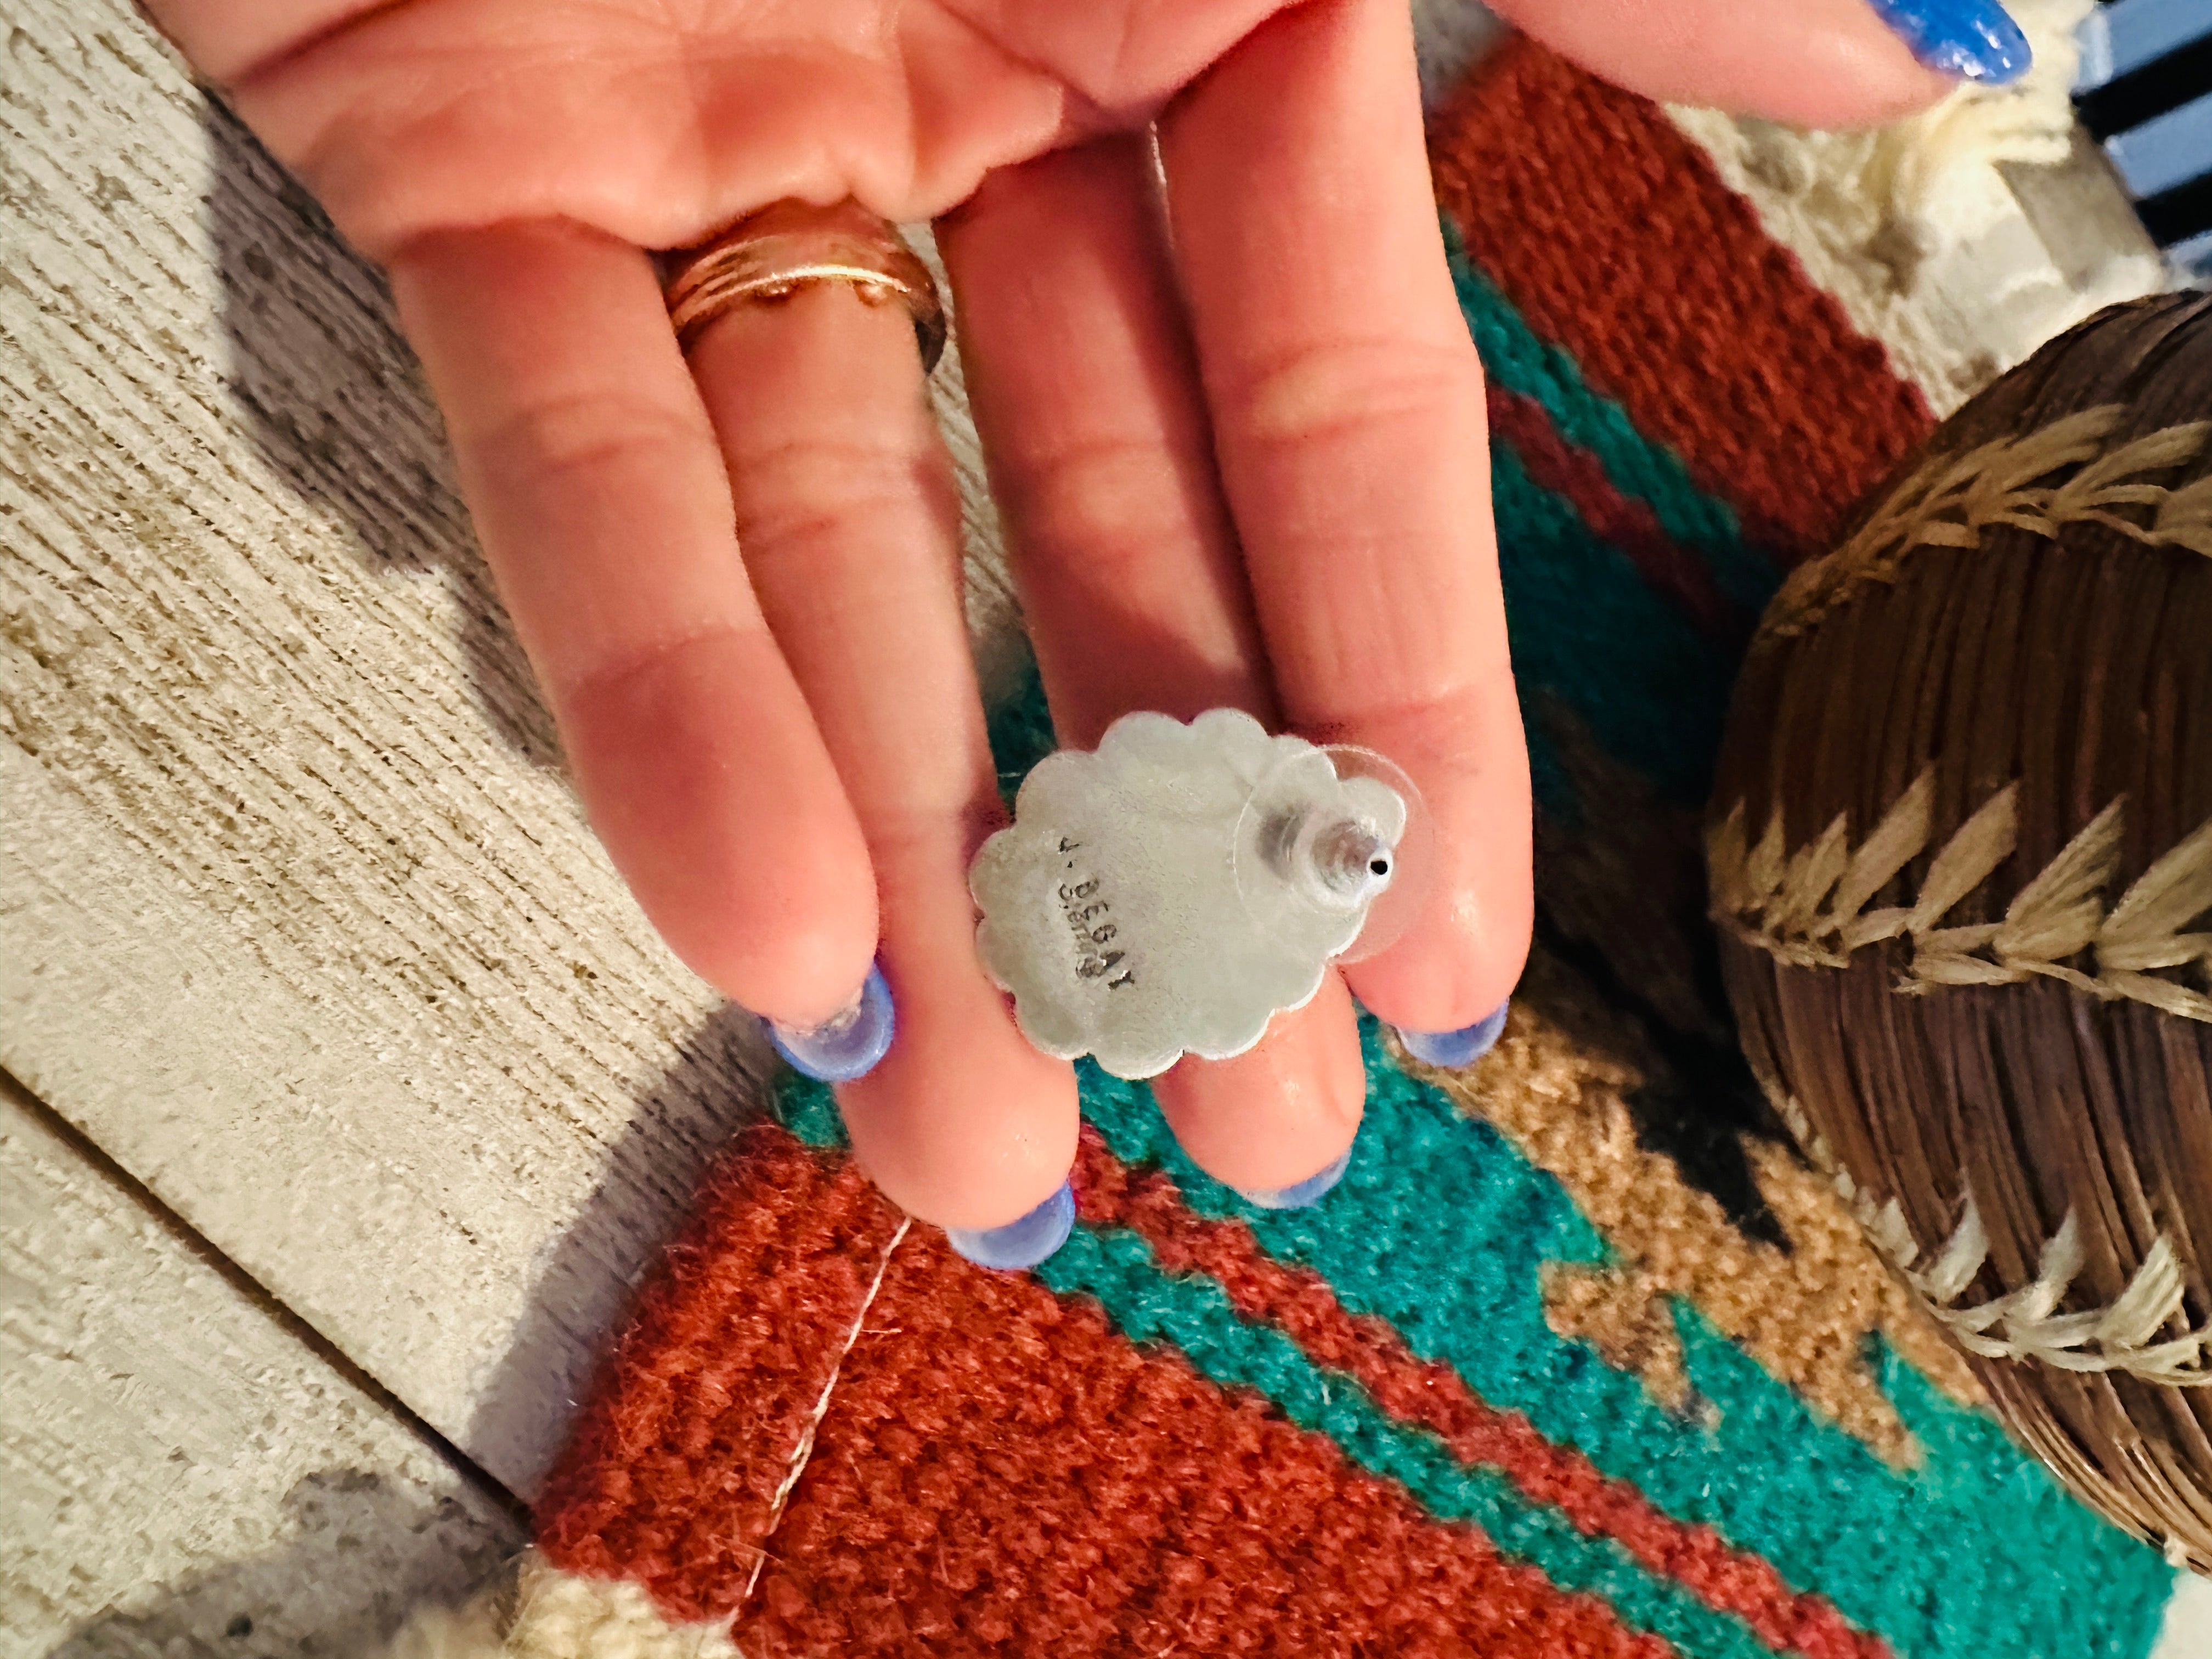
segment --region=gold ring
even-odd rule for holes
[[[826,209],[787,199],[750,214],[702,246],[668,256],[672,266],[663,288],[671,322],[684,349],[689,351],[710,323],[738,306],[781,302],[807,285],[847,283],[866,303],[880,307],[895,297],[905,306],[913,320],[925,374],[933,368],[945,345],[946,329],[941,301],[930,271],[900,238],[893,225],[849,200]]]

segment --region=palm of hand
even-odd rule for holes
[[[295,16],[269,30],[242,16],[204,43],[187,42],[278,154],[307,179],[351,236],[382,256],[421,231],[529,217],[569,217],[646,247],[688,246],[750,209],[785,196],[829,203],[850,195],[894,221],[931,219],[967,197],[987,173],[1103,131],[1139,125],[1282,0],[1199,0],[1155,8],[1128,0],[1070,7],[1053,0],[617,0],[617,4],[542,3],[538,0],[411,0],[339,27]]]

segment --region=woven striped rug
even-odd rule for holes
[[[518,1653],[1413,1655],[2142,1659],[2159,1639],[2175,1575],[2067,1498],[1979,1407],[1972,1380],[1867,1249],[1832,1194],[1785,1146],[1744,1075],[1711,979],[1694,834],[1735,659],[1765,599],[1934,424],[1930,410],[1663,112],[1516,42],[1436,118],[1435,173],[1462,301],[1491,374],[1492,464],[1515,657],[1541,798],[1540,945],[1498,1048],[1465,1075],[1427,1074],[1369,1030],[1369,1115],[1343,1185],[1311,1212],[1256,1211],[1182,1158],[1144,1088],[1086,1071],[1075,1236],[1034,1276],[978,1271],[890,1207],[848,1161],[827,1091],[797,1083],[727,1158],[640,1299],[538,1508],[538,1540],[509,1605],[485,1614]],[[1000,711],[1001,763],[1014,777],[1050,744],[1033,687]]]

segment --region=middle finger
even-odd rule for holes
[[[963,362],[1054,719],[1064,740],[1089,748],[1119,714],[1143,708],[1187,719],[1212,707],[1237,706],[1272,725],[1276,710],[1226,510],[1215,484],[1210,438],[1154,213],[1149,160],[1139,140],[1120,136],[999,171],[940,229],[940,244],[960,297]],[[1187,1059],[1154,1081],[1162,1110],[1191,1157],[1217,1179],[1252,1194],[1276,1194],[1331,1168],[1349,1148],[1358,1123],[1365,1084],[1348,992],[1333,973],[1311,1003],[1275,1019],[1258,1048],[1227,1061]]]

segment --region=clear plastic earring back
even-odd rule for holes
[[[1240,816],[1234,839],[1233,863],[1238,894],[1251,918],[1277,937],[1302,932],[1295,918],[1312,908],[1364,913],[1356,936],[1329,958],[1341,964],[1365,960],[1390,947],[1407,932],[1433,879],[1437,862],[1434,824],[1420,791],[1403,769],[1377,751],[1353,744],[1313,746],[1281,762],[1255,787]]]

